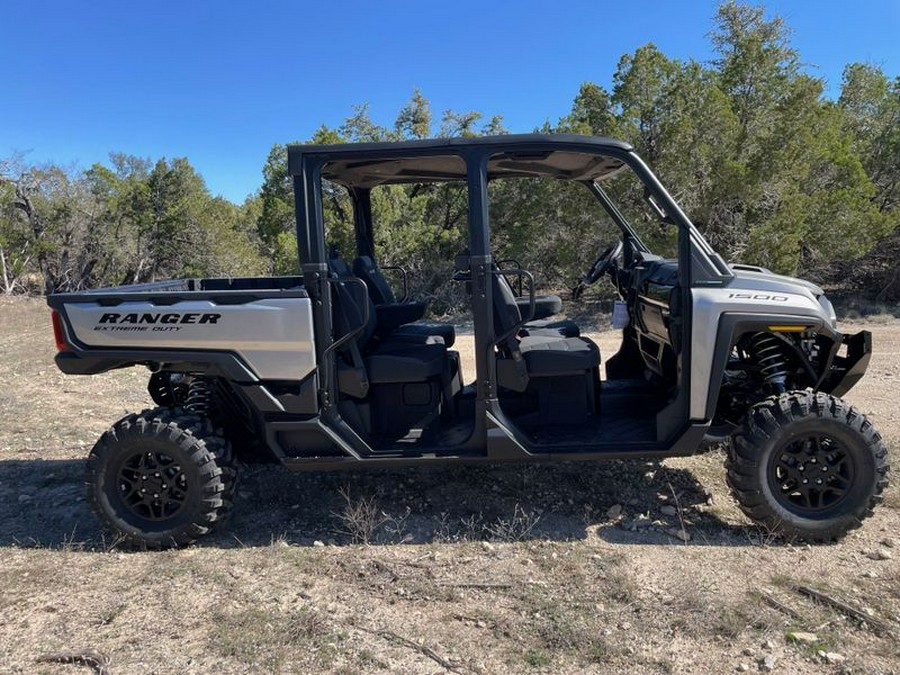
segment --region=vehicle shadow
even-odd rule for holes
[[[245,465],[232,517],[222,530],[199,542],[200,546],[225,548],[267,546],[277,539],[297,546],[336,545],[365,542],[375,545],[424,544],[459,541],[572,541],[594,536],[620,544],[683,543],[671,535],[683,525],[691,535],[691,545],[747,546],[761,538],[752,526],[728,523],[706,506],[710,496],[690,471],[653,462],[617,461],[605,462],[524,465],[464,466],[295,474],[273,465]],[[114,544],[103,531],[84,499],[83,460],[1,460],[0,465],[0,547],[19,546],[75,547],[88,550],[106,550]]]

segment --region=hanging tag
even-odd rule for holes
[[[627,304],[625,301],[617,300],[614,305],[614,309],[612,315],[612,327],[615,329],[623,329],[629,325],[629,317],[627,309]]]

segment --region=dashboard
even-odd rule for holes
[[[676,354],[680,347],[680,329],[673,327],[673,319],[680,316],[680,299],[678,290],[678,261],[643,252],[635,252],[631,265],[618,273],[617,283],[627,302],[638,348],[647,368],[658,376],[668,379],[676,377]]]

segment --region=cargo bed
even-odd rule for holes
[[[48,303],[56,312],[54,321],[62,348],[56,362],[64,372],[83,374],[142,364],[157,368],[171,362],[217,363],[242,381],[259,379],[299,381],[309,376],[316,367],[311,304],[299,276],[275,277],[185,279],[122,286],[49,296]]]

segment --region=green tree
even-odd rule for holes
[[[95,269],[102,253],[102,233],[96,226],[96,209],[91,193],[76,171],[67,170],[55,165],[42,167],[24,167],[17,175],[4,178],[8,201],[5,217],[6,222],[1,229],[4,243],[17,252],[4,266],[8,269],[20,267],[23,260],[30,262],[42,281],[45,291],[50,292],[81,289],[93,284]]]
[[[600,136],[613,134],[614,117],[610,96],[604,88],[591,82],[583,82],[574,100],[570,114],[560,122],[558,130],[562,132]]]
[[[722,88],[729,96],[741,129],[743,143],[758,135],[765,136],[765,127],[772,122],[771,109],[786,93],[786,85],[798,74],[800,59],[790,43],[790,31],[781,17],[776,16],[767,20],[764,6],[739,3],[735,0],[729,0],[719,6],[715,19],[715,28],[710,34],[713,45],[719,57],[715,62]]]
[[[257,223],[257,229],[264,246],[271,249],[275,240],[279,234],[293,230],[294,216],[292,185],[287,165],[287,149],[285,145],[275,144],[270,151],[263,167],[263,182],[260,190],[261,210]]]
[[[259,243],[255,235],[255,223],[249,220],[246,212],[249,207],[251,214],[255,205],[251,199],[240,207],[221,197],[216,197],[209,200],[204,207],[204,215],[201,222],[202,236],[200,250],[204,253],[196,260],[197,271],[204,276],[250,276],[263,274],[268,271],[269,266],[260,254]]]
[[[394,140],[399,140],[398,135],[375,123],[371,118],[368,111],[369,107],[368,102],[354,107],[353,114],[348,117],[340,128],[340,137],[346,142],[380,142]]]
[[[854,63],[845,67],[841,93],[838,104],[846,114],[847,122],[853,136],[854,151],[859,155],[877,190],[875,200],[880,211],[884,212],[896,209],[900,204],[900,76],[890,80],[880,68],[868,64]]]
[[[874,186],[874,193],[871,200],[880,215],[876,231],[887,231],[886,235],[860,260],[838,264],[834,270],[833,278],[857,288],[864,289],[878,301],[900,299],[900,225],[900,76],[890,80],[881,69],[870,64],[854,63],[845,68],[840,98],[837,105],[843,111],[846,123],[852,135],[852,151],[859,157]]]
[[[395,123],[395,133],[405,139],[424,139],[431,136],[432,115],[429,101],[421,93],[417,87],[413,92],[412,98],[401,110]]]
[[[462,113],[447,109],[443,113],[439,133],[439,137],[474,137],[479,135],[476,125],[482,119],[483,113],[476,111],[471,111]]]
[[[678,71],[678,63],[667,58],[651,42],[629,55],[625,54],[620,60],[613,79],[614,85],[612,101],[619,111],[614,126],[616,133],[630,141],[644,158],[654,164],[661,156],[663,124],[666,117],[670,112],[670,97],[673,79]]]

